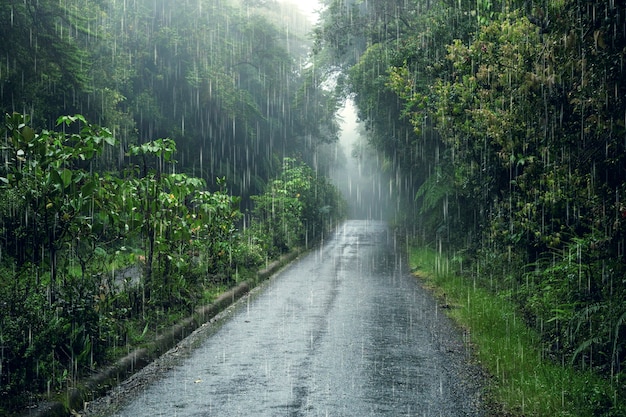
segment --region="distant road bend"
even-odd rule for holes
[[[404,254],[396,248],[394,236],[384,223],[354,220],[347,222],[319,247],[293,263],[257,291],[239,301],[225,319],[203,327],[201,339],[172,365],[162,366],[165,370],[149,384],[122,384],[117,395],[109,396],[92,415],[140,417],[145,416],[347,416],[480,416],[480,380],[477,370],[465,363],[468,355],[458,333],[438,310],[437,304],[408,272]]]

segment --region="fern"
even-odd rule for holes
[[[601,344],[602,340],[600,337],[593,337],[593,338],[583,341],[574,352],[571,359],[571,364],[575,364],[574,363],[579,354],[585,351],[594,344]]]
[[[626,321],[626,309],[618,319],[615,325],[613,344],[611,359],[611,365],[612,371],[618,364],[619,359],[618,356],[618,350],[619,332],[620,328]]]
[[[422,207],[419,213],[423,214],[435,208],[446,198],[453,193],[453,183],[451,177],[439,167],[437,167],[434,173],[429,176],[419,188],[415,196],[415,200],[422,198]]]
[[[575,330],[570,333],[577,334],[580,330],[581,326],[589,321],[589,317],[593,315],[598,312],[607,308],[607,304],[600,304],[596,303],[584,307],[572,317],[570,329],[573,329],[573,324],[576,323]]]

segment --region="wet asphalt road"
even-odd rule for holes
[[[191,353],[150,385],[138,391],[109,415],[134,417],[151,416],[453,416],[481,415],[477,403],[480,390],[464,362],[468,355],[458,335],[438,310],[436,303],[408,272],[406,262],[391,233],[382,222],[349,221],[321,246],[296,261],[272,279],[263,289],[240,301],[228,318],[219,323]]]

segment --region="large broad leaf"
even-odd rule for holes
[[[67,188],[70,184],[72,179],[72,171],[66,168],[60,173],[60,175],[62,180],[63,188]]]
[[[50,171],[50,181],[54,184],[59,187],[59,189],[63,190],[69,186],[71,182],[72,178],[72,171],[66,168],[62,169],[64,170],[59,171],[54,169]]]
[[[24,139],[24,140],[28,142],[32,140],[35,136],[35,132],[31,127],[27,126],[25,126],[22,130],[22,136]]]
[[[83,115],[78,114],[74,116],[64,115],[66,116],[60,116],[57,120],[57,126],[64,124],[68,126],[77,121],[79,121],[85,124],[87,124],[87,122]]]
[[[84,197],[88,197],[92,195],[96,187],[97,183],[97,181],[93,180],[87,182],[82,186],[81,191],[81,195]]]
[[[116,140],[112,135],[108,134],[107,135],[103,135],[102,138],[103,139],[105,143],[112,146],[116,144]]]
[[[50,171],[50,182],[62,189],[64,188],[63,183],[63,181],[59,172],[59,171],[53,169],[53,170]]]
[[[96,246],[94,249],[95,256],[96,255],[102,257],[106,256],[107,254],[106,250],[103,248],[99,246]]]

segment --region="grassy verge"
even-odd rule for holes
[[[498,405],[500,414],[526,416],[586,416],[611,415],[610,405],[615,399],[609,382],[590,372],[580,372],[566,365],[557,364],[543,357],[539,335],[527,327],[516,311],[514,304],[503,295],[495,294],[478,286],[472,279],[455,273],[454,260],[429,248],[412,247],[410,253],[411,268],[417,276],[441,298],[442,302],[450,306],[449,315],[466,330],[468,342],[472,344],[478,361],[493,377],[488,396]]]

